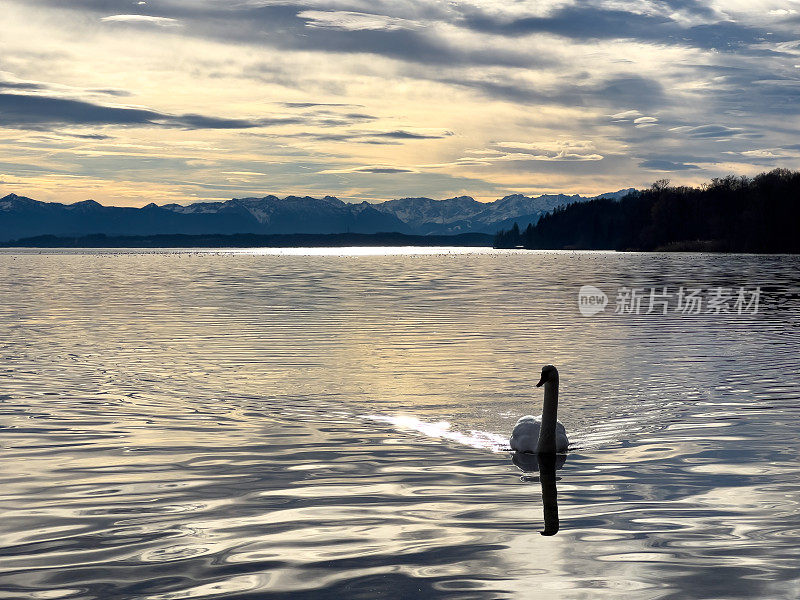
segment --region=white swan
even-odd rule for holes
[[[541,378],[536,387],[544,386],[544,395],[543,414],[538,417],[527,415],[520,418],[514,428],[510,440],[510,445],[513,450],[520,452],[549,454],[566,453],[568,448],[568,441],[565,429],[562,423],[557,420],[557,412],[559,377],[557,369],[552,365],[545,365],[542,369]]]

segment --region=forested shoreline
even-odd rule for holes
[[[601,199],[569,204],[541,217],[537,224],[521,230],[517,226],[497,232],[493,246],[500,248],[660,251],[700,251],[778,253],[800,253],[800,172],[783,169],[776,169],[753,177],[731,176],[715,179],[699,187],[670,186],[668,180],[660,180],[647,189],[634,192],[619,200]]]

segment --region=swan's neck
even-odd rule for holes
[[[539,436],[537,444],[537,452],[555,454],[556,452],[556,426],[557,420],[558,386],[559,388],[558,378],[553,381],[547,381],[544,385],[544,402]]]

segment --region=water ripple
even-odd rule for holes
[[[800,467],[798,463],[800,262],[794,257],[425,250],[421,253],[344,251],[0,252],[0,304],[0,598],[158,599],[199,598],[528,598],[533,589],[558,598],[792,598],[800,587]],[[759,315],[684,318],[604,314],[588,320],[576,311],[577,288],[586,283],[612,290],[619,286],[763,286],[764,310]],[[576,448],[556,471],[558,535],[543,537],[545,474],[523,477],[504,448],[516,417],[539,410],[536,371],[550,361],[563,373],[560,415]]]

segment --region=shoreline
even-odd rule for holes
[[[725,249],[708,244],[676,243],[652,249],[578,248],[500,248],[493,246],[493,235],[478,233],[469,233],[454,235],[415,235],[396,233],[363,234],[359,233],[336,233],[329,234],[165,234],[134,236],[113,236],[102,234],[95,234],[83,236],[65,236],[45,235],[0,242],[0,249],[192,249],[198,248],[223,250],[256,248],[271,249],[375,248],[380,247],[403,248],[432,248],[437,247],[556,252],[612,252],[622,254],[708,254],[731,255],[737,254],[758,255],[796,255],[795,253]]]
[[[335,233],[321,234],[164,234],[133,236],[117,236],[102,234],[95,234],[83,236],[65,236],[45,235],[0,242],[1,248],[224,248],[295,248],[344,247],[400,247],[407,246],[430,247],[438,246],[461,247],[492,247],[493,235],[480,233],[469,233],[454,235],[414,235],[398,233]]]

